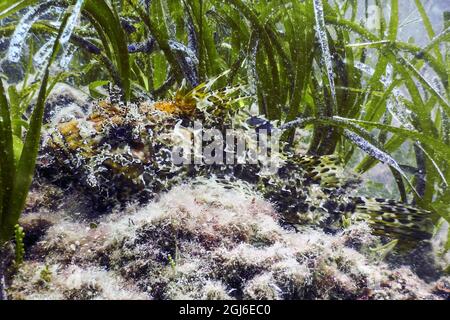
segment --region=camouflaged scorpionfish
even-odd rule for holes
[[[206,92],[205,86],[201,86],[189,92],[179,92],[173,100],[124,105],[103,101],[93,103],[92,109],[87,115],[60,120],[57,126],[47,131],[39,166],[39,170],[56,183],[71,185],[91,197],[99,210],[104,210],[116,204],[135,199],[144,201],[186,179],[200,175],[213,177],[229,184],[236,179],[244,180],[258,189],[265,197],[271,201],[280,213],[283,221],[292,225],[313,224],[328,228],[345,219],[365,219],[371,226],[374,233],[404,240],[420,240],[430,238],[432,225],[429,219],[430,213],[392,200],[364,198],[351,196],[358,179],[343,170],[336,155],[317,157],[296,154],[288,150],[280,154],[281,164],[275,173],[263,174],[260,166],[253,164],[225,165],[174,165],[172,161],[173,132],[177,130],[183,134],[189,135],[193,133],[179,128],[188,127],[195,120],[201,120],[204,126],[221,130],[231,127],[238,127],[254,132],[255,128],[248,125],[248,113],[238,111],[240,98],[235,96],[238,90],[224,92]]]

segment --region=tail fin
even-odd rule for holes
[[[375,234],[383,235],[387,235],[393,238],[401,240],[425,240],[431,238],[433,231],[433,224],[431,218],[431,212],[404,204],[396,201],[377,198],[372,198],[354,197],[353,199],[355,206],[355,214],[366,220],[371,226]]]

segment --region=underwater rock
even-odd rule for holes
[[[179,185],[144,207],[133,205],[93,220],[69,216],[64,212],[52,212],[52,224],[37,242],[27,247],[25,261],[15,276],[11,279],[8,294],[11,299],[37,299],[41,298],[64,299],[435,299],[446,298],[444,282],[426,283],[414,274],[408,266],[393,266],[381,261],[372,249],[380,245],[380,239],[369,232],[370,228],[365,222],[358,222],[333,235],[307,227],[298,232],[285,229],[279,224],[278,215],[273,206],[243,182],[237,182],[230,186],[213,179],[197,179],[185,184]],[[34,219],[44,219],[38,211],[23,216],[29,226]]]
[[[447,300],[449,299],[450,291],[450,277],[448,276],[444,277],[441,277],[438,281],[437,280],[435,286],[434,293],[443,297],[443,298],[447,298]]]
[[[44,300],[77,300],[98,299],[119,300],[132,299],[130,300],[144,299],[146,295],[137,293],[131,286],[128,288],[127,284],[113,276],[102,268],[81,268],[74,265],[68,267],[62,271],[55,265],[51,266],[37,262],[23,265],[16,277],[25,277],[28,283],[23,282],[23,286],[20,292],[15,290],[15,288],[10,288],[8,292],[15,292],[8,297],[15,299]]]

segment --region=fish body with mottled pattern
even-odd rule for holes
[[[197,176],[205,176],[229,181],[237,179],[246,181],[273,203],[284,222],[293,225],[315,225],[326,229],[336,225],[340,226],[343,218],[367,221],[375,233],[406,241],[428,239],[431,235],[430,213],[392,200],[366,198],[356,196],[354,191],[360,182],[358,177],[345,171],[336,155],[320,156],[299,155],[284,147],[283,160],[277,170],[271,174],[263,173],[261,167],[255,164],[217,165],[196,164],[177,166],[173,164],[171,150],[173,143],[170,137],[174,129],[181,123],[188,125],[201,119],[206,128],[217,128],[222,131],[240,124],[251,131],[262,126],[274,130],[274,125],[267,120],[243,115],[238,112],[228,112],[226,108],[219,108],[214,105],[225,100],[215,97],[211,104],[203,103],[216,108],[212,111],[197,109],[195,97],[180,97],[173,101],[149,103],[117,107],[114,103],[103,101],[94,104],[91,113],[82,118],[59,123],[56,128],[51,128],[46,135],[39,169],[54,182],[67,185],[67,180],[74,187],[93,198],[93,203],[106,210],[117,203],[125,203],[134,199],[145,201],[177,184]]]

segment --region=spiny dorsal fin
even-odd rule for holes
[[[354,212],[358,219],[360,217],[367,221],[371,226],[375,234],[386,235],[401,240],[423,240],[432,238],[433,225],[430,212],[422,209],[413,207],[406,204],[391,200],[376,198],[355,197],[350,199],[354,200],[355,207]]]

